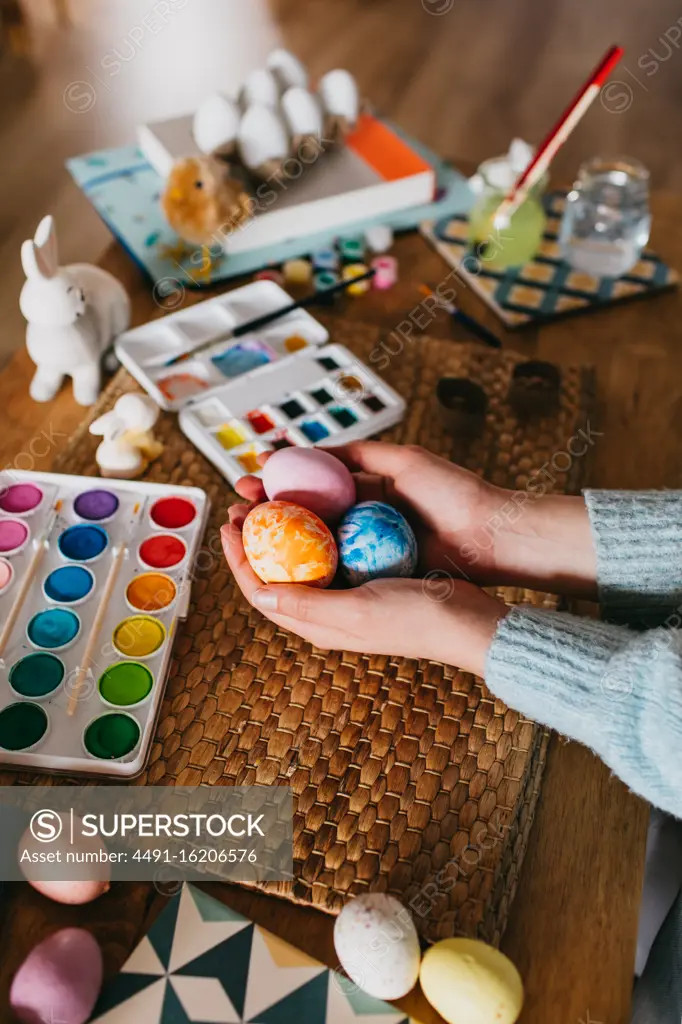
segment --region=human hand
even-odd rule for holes
[[[445,578],[419,579],[379,579],[350,590],[323,590],[302,585],[264,584],[251,569],[245,554],[239,524],[243,516],[243,505],[241,514],[235,516],[236,522],[222,527],[221,534],[224,552],[237,583],[248,601],[277,625],[302,637],[318,648],[428,659],[454,665],[478,675],[483,675],[487,652],[500,619],[506,614],[507,606],[469,583]]]
[[[466,470],[421,448],[368,441],[360,441],[327,450],[347,465],[355,475],[358,501],[375,500],[384,501],[400,509],[413,526],[417,537],[422,573],[475,581],[484,584],[496,582],[495,546],[486,533],[485,526],[503,503],[505,492]],[[236,491],[250,503],[267,500],[261,480],[251,475],[240,479],[236,485]],[[231,522],[240,523],[248,509],[240,504],[229,509]],[[263,465],[270,456],[265,454],[259,459]]]

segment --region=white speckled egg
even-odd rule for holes
[[[478,940],[462,938],[452,938],[438,942],[426,952],[421,965],[420,974],[421,987],[427,1000],[449,1024],[514,1024],[521,1012],[523,1001],[523,987],[521,978],[514,964],[497,949]]]
[[[322,113],[320,104],[317,98],[305,88],[299,87],[291,87],[284,94],[282,98],[282,111],[292,137],[313,136],[317,138],[321,137],[322,131]]]
[[[279,106],[280,91],[277,80],[271,72],[264,68],[259,68],[250,73],[246,79],[240,93],[240,101],[244,109],[254,105],[265,106],[275,109]]]
[[[360,101],[358,88],[355,78],[345,69],[336,69],[326,73],[320,80],[318,90],[325,113],[330,116],[346,119],[351,126],[357,121],[359,114]]]
[[[397,999],[409,992],[415,985],[419,974],[420,952],[418,937],[410,912],[395,898],[386,894],[378,893],[358,896],[344,906],[335,923],[334,932],[334,945],[342,967],[353,982],[364,992],[379,999]]]
[[[235,147],[240,118],[240,113],[235,103],[219,93],[214,93],[203,100],[195,113],[193,123],[193,133],[195,141],[200,150],[206,154],[213,153],[224,155],[230,154]]]
[[[278,80],[283,91],[293,86],[308,87],[308,75],[304,65],[290,52],[281,48],[273,51],[269,56],[266,62],[267,67]]]
[[[270,162],[285,159],[289,153],[289,138],[284,122],[276,111],[264,105],[253,105],[247,110],[240,123],[238,134],[238,145],[243,163],[251,170],[259,170]]]

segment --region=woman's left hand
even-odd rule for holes
[[[326,590],[302,585],[264,584],[251,569],[245,554],[240,527],[248,506],[238,505],[230,509],[231,523],[222,528],[221,537],[225,556],[240,588],[249,602],[277,625],[301,636],[318,648],[429,659],[453,665],[483,676],[487,652],[499,622],[506,613],[506,606],[472,584],[440,575],[430,579],[379,579],[350,590]]]

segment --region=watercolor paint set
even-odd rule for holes
[[[192,572],[208,515],[208,498],[200,489],[43,473],[8,471],[0,474],[0,763],[39,770],[130,778],[140,772],[145,764],[165,686],[177,622],[188,614]]]
[[[303,309],[294,310],[252,335],[247,334],[237,339],[229,338],[230,331],[238,326],[291,303],[291,297],[273,281],[257,281],[244,287],[202,302],[130,330],[119,336],[116,345],[116,352],[121,362],[157,403],[166,410],[178,411],[190,400],[206,394],[210,389],[231,382],[298,352],[324,344],[329,336],[325,328]],[[194,357],[174,366],[165,365],[168,360],[214,340],[216,341]]]
[[[232,484],[246,474],[260,475],[258,456],[262,453],[296,445],[328,447],[376,434],[398,422],[404,416],[405,402],[395,391],[377,378],[344,346],[331,344],[310,353],[306,352],[253,374],[247,382],[236,381],[214,390],[205,398],[191,403],[179,413],[180,428]]]
[[[276,282],[262,280],[192,306],[122,334],[115,349],[125,367],[163,408],[180,412],[179,424],[185,434],[232,484],[247,473],[259,474],[258,454],[291,445],[328,446],[372,436],[402,420],[406,402],[345,347],[331,343],[327,329],[302,308],[286,314],[256,332],[236,338],[225,338],[232,329],[290,304],[291,298]],[[169,367],[167,361],[202,345],[197,355]]]

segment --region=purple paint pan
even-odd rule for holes
[[[75,498],[73,507],[76,515],[83,520],[102,523],[113,518],[117,512],[120,504],[118,496],[113,492],[102,489],[93,489],[82,493]]]

